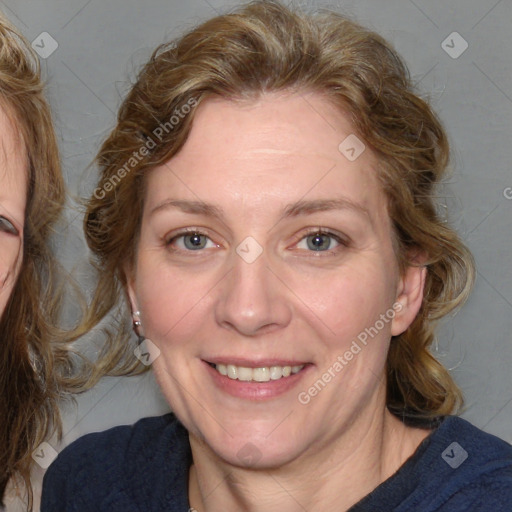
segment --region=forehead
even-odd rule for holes
[[[11,214],[18,223],[22,224],[25,210],[28,178],[27,173],[27,157],[22,137],[16,125],[15,117],[2,106],[0,106],[0,205],[3,214]]]
[[[376,174],[377,161],[369,149],[364,149],[357,158],[350,160],[343,151],[345,140],[358,141],[347,117],[329,101],[319,94],[273,94],[264,95],[256,101],[237,102],[220,99],[210,99],[201,104],[195,114],[193,127],[183,148],[166,164],[151,171],[148,176],[147,201],[149,208],[171,197],[221,203],[224,207],[244,208],[249,205],[266,210],[285,201],[296,201],[300,199],[329,199],[338,194],[371,208],[381,207],[383,197]]]

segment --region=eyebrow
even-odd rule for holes
[[[224,217],[222,209],[216,206],[199,201],[195,201],[173,200],[169,199],[160,203],[150,211],[150,216],[154,215],[156,212],[172,208],[178,209],[185,213],[200,215],[203,215],[220,219]]]
[[[295,217],[302,215],[307,215],[322,211],[343,210],[349,210],[364,216],[371,220],[370,214],[367,208],[360,204],[346,198],[338,198],[336,199],[300,200],[284,207],[280,221],[286,218]],[[174,208],[180,210],[185,213],[191,214],[202,215],[215,218],[220,220],[224,220],[224,214],[222,208],[217,206],[200,201],[195,201],[175,200],[169,199],[160,203],[150,211],[150,217],[159,211]]]
[[[283,218],[310,214],[321,211],[340,210],[348,209],[360,214],[370,217],[368,209],[362,205],[346,198],[339,198],[335,199],[307,200],[301,200],[295,203],[286,206],[284,210]]]

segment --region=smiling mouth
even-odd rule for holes
[[[246,367],[229,364],[221,364],[207,363],[220,374],[233,380],[237,380],[249,382],[266,382],[279,380],[283,378],[286,378],[301,371],[306,365],[304,364],[296,366],[276,366],[253,368]]]

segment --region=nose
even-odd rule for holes
[[[216,321],[221,326],[245,336],[256,336],[276,331],[285,327],[290,323],[292,316],[292,302],[287,295],[287,289],[277,275],[275,269],[271,269],[264,252],[256,261],[249,263],[236,254],[233,255],[234,263],[233,267],[221,284],[215,310]]]

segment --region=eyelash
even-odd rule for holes
[[[19,234],[18,230],[15,228],[14,224],[5,217],[0,215],[0,231],[2,231],[15,236],[18,236]]]
[[[350,242],[347,238],[328,230],[321,228],[309,228],[306,232],[300,235],[293,244],[294,246],[310,236],[315,235],[327,236],[329,237],[339,244],[336,248],[322,251],[305,251],[311,253],[318,257],[322,255],[335,255],[343,248],[349,247]],[[211,242],[215,243],[204,230],[197,228],[188,228],[165,240],[165,245],[170,248],[174,252],[201,253],[205,249],[192,250],[172,248],[172,244],[178,240],[188,235],[196,234],[208,238]],[[220,245],[214,244],[218,247]]]

